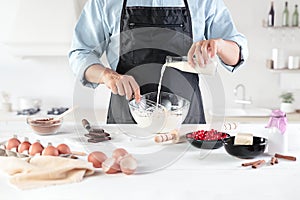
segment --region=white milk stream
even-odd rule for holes
[[[163,77],[163,75],[167,66],[167,63],[163,65],[161,71],[159,82],[158,86],[157,97],[156,104],[158,108],[160,94],[161,90],[161,86]]]
[[[196,66],[195,68],[189,65],[187,61],[180,61],[166,62],[162,67],[158,87],[157,93],[156,106],[154,107],[147,108],[148,112],[144,112],[138,111],[132,113],[139,126],[143,128],[149,128],[149,131],[158,133],[162,133],[169,132],[174,129],[178,127],[181,123],[183,115],[178,113],[172,114],[168,109],[163,106],[159,106],[160,95],[161,91],[162,81],[163,77],[166,67],[172,67],[185,72],[201,74],[212,75],[215,73],[218,64],[216,59],[211,59],[207,65],[203,67]],[[148,115],[150,111],[151,115]]]

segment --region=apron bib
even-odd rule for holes
[[[117,73],[129,75],[133,76],[139,85],[142,94],[157,91],[162,66],[165,62],[166,56],[186,56],[193,42],[191,18],[188,6],[187,0],[184,0],[185,7],[143,7],[139,6],[131,7],[127,7],[127,0],[124,0],[120,25],[120,56],[116,71]],[[162,84],[162,91],[172,93],[185,98],[190,101],[190,107],[186,118],[183,123],[194,124],[201,124],[206,123],[205,120],[201,95],[199,87],[199,78],[197,74],[182,72],[176,69],[167,67],[164,74]],[[107,119],[107,123],[125,124],[136,123],[130,113],[128,102],[124,96],[111,94],[110,102]]]

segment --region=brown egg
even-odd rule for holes
[[[130,175],[134,173],[137,167],[137,163],[136,159],[131,156],[132,155],[128,155],[124,157],[120,160],[120,168],[123,173],[127,175]]]
[[[18,146],[18,152],[20,153],[24,153],[26,151],[27,154],[29,151],[29,149],[31,145],[31,143],[29,142],[27,137],[25,137],[23,142]]]
[[[59,150],[59,154],[71,154],[72,153],[68,145],[64,144],[59,144],[57,147],[58,152]]]
[[[29,155],[34,156],[37,154],[41,155],[42,152],[44,148],[38,140],[32,144],[29,149]]]
[[[100,168],[102,167],[102,163],[107,159],[107,157],[103,152],[97,151],[95,151],[91,153],[88,156],[88,162],[91,162],[95,168]]]
[[[120,165],[118,164],[116,159],[112,157],[107,159],[102,163],[102,168],[105,173],[108,174],[114,174],[120,171]]]
[[[57,148],[55,147],[50,143],[48,143],[48,146],[42,151],[42,155],[45,156],[58,156],[59,154],[59,152]]]
[[[118,163],[121,159],[121,158],[128,154],[128,153],[125,149],[121,148],[118,148],[114,150],[112,154],[112,157],[116,159]]]
[[[6,148],[7,150],[11,150],[15,149],[16,151],[18,150],[18,146],[19,146],[21,142],[18,140],[16,135],[14,135],[14,137],[9,139],[6,144]]]

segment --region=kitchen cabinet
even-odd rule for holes
[[[67,56],[71,43],[72,33],[76,22],[80,14],[86,0],[63,0],[65,1],[57,0],[29,0],[25,1],[15,1],[16,6],[15,15],[13,22],[8,31],[9,33],[7,38],[3,42],[10,53],[18,57],[37,56]]]

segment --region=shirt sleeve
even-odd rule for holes
[[[242,65],[248,57],[248,50],[247,41],[244,35],[238,32],[236,28],[232,18],[229,11],[222,0],[215,0],[216,6],[211,6],[215,8],[216,9],[211,9],[207,19],[206,20],[206,29],[205,31],[206,35],[205,35],[207,39],[216,38],[221,38],[225,40],[229,40],[234,42],[239,46],[240,50],[240,58],[239,62],[235,65],[234,66],[228,65],[221,61],[222,65],[228,70],[232,72]]]
[[[71,48],[69,54],[69,62],[74,73],[79,77],[82,84],[89,87],[96,88],[98,84],[87,81],[84,76],[85,72],[91,65],[96,64],[102,64],[100,58],[106,49],[107,45],[108,31],[106,30],[101,7],[101,1],[97,0],[89,0],[86,4],[79,18],[74,30]]]

